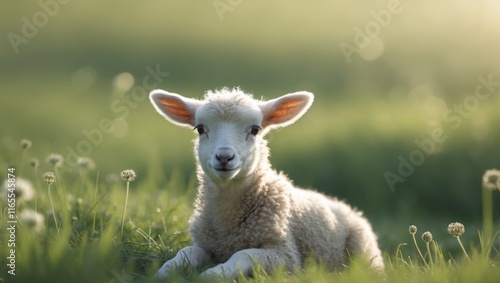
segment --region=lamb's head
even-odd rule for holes
[[[313,94],[304,91],[288,94],[273,100],[265,101],[259,101],[237,89],[230,90],[224,89],[214,92],[207,92],[203,100],[197,100],[160,90],[155,90],[150,93],[150,99],[157,111],[169,121],[177,125],[193,127],[199,134],[197,141],[197,159],[202,169],[212,180],[220,185],[226,185],[232,181],[236,181],[250,175],[261,161],[263,150],[267,150],[263,137],[271,129],[286,126],[293,123],[303,115],[313,102]]]

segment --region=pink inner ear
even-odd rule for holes
[[[275,110],[265,117],[267,124],[272,124],[279,123],[292,119],[297,113],[304,101],[300,99],[296,99],[294,100],[290,99],[280,104]]]
[[[168,114],[172,116],[173,119],[180,121],[187,122],[191,121],[193,117],[192,113],[188,111],[185,107],[185,104],[180,101],[176,100],[162,98],[158,100],[164,107],[164,108]]]

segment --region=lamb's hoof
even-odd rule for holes
[[[170,273],[175,273],[176,266],[170,262],[168,260],[156,273],[154,277],[155,280],[165,280],[172,274]]]
[[[200,278],[207,279],[215,279],[228,278],[232,278],[231,275],[233,274],[228,274],[228,271],[223,268],[225,267],[219,266],[214,267],[206,270],[200,274]]]
[[[159,270],[154,276],[154,280],[158,281],[162,280],[166,280],[168,276],[166,275],[168,274],[162,273],[161,274]]]

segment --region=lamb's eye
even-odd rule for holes
[[[261,127],[259,126],[253,126],[251,130],[251,134],[253,135],[257,135],[261,129]]]
[[[206,132],[205,131],[205,130],[203,126],[202,125],[198,125],[194,127],[193,130],[196,129],[200,136],[201,135]]]

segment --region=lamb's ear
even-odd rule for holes
[[[194,99],[184,97],[180,95],[174,93],[170,93],[162,90],[152,90],[149,96],[151,102],[157,111],[168,120],[173,123],[177,125],[184,126],[195,126],[195,115],[196,111],[202,104],[202,102]]]
[[[270,128],[283,127],[292,124],[302,116],[312,104],[314,97],[312,93],[304,91],[300,91],[282,96],[278,98],[265,102],[264,102],[259,106],[263,114],[263,120],[262,124],[263,128]]]

